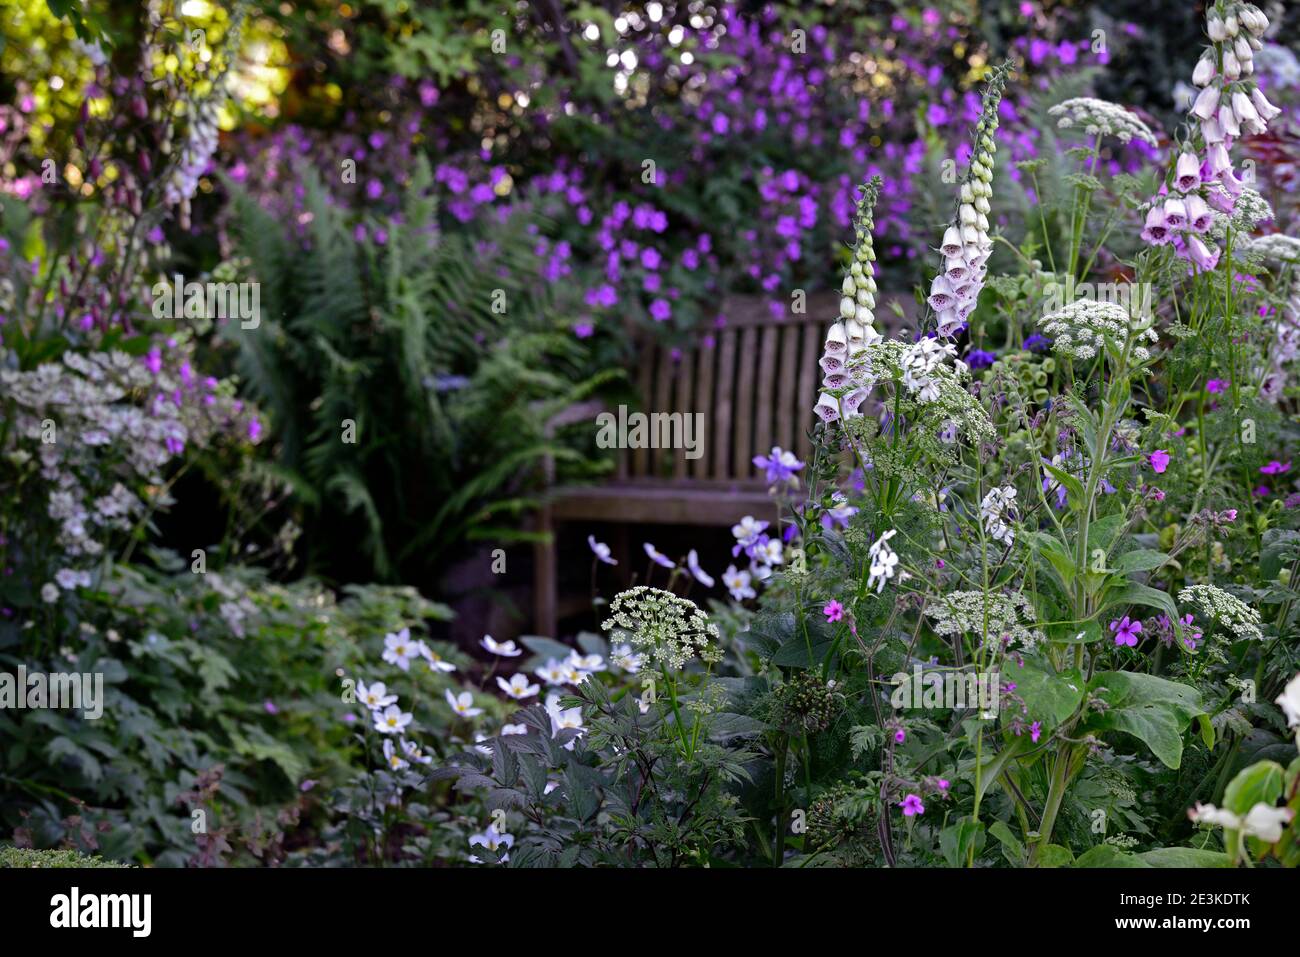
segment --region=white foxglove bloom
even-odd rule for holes
[[[1204,87],[1216,76],[1215,61],[1212,56],[1203,56],[1198,62],[1193,74],[1193,82],[1196,87]]]
[[[837,421],[840,417],[838,402],[835,398],[825,393],[821,393],[814,410],[817,415],[821,418],[823,422],[830,423]]]
[[[1218,110],[1220,95],[1220,89],[1213,84],[1204,88],[1197,97],[1192,107],[1191,114],[1203,120],[1210,120],[1215,116]]]

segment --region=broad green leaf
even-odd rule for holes
[[[952,867],[965,867],[972,850],[977,858],[985,843],[984,825],[980,822],[963,820],[944,829],[940,835],[940,848],[946,862]]]
[[[1136,549],[1119,556],[1113,564],[1113,570],[1126,574],[1135,572],[1148,571],[1161,567],[1169,561],[1169,557],[1166,553],[1151,549]]]
[[[1073,853],[1066,847],[1055,844],[1050,844],[1039,849],[1037,853],[1037,866],[1041,868],[1056,868],[1072,866],[1075,859]]]
[[[1039,554],[1048,559],[1051,568],[1055,573],[1062,590],[1068,593],[1076,572],[1074,561],[1063,543],[1053,535],[1045,532],[1036,532],[1028,540],[1032,546],[1036,546]]]
[[[1240,771],[1229,784],[1224,795],[1224,807],[1240,816],[1246,815],[1257,803],[1273,806],[1283,791],[1284,771],[1281,765],[1273,761],[1261,761]]]
[[[1001,820],[997,820],[990,825],[988,830],[1002,845],[1003,855],[1012,866],[1020,866],[1024,863],[1025,852],[1023,844],[1017,839],[1007,824]]]
[[[1079,857],[1073,865],[1077,868],[1151,868],[1152,864],[1135,855],[1108,844],[1103,844],[1092,848]]]
[[[1150,866],[1158,868],[1222,868],[1231,866],[1231,859],[1226,853],[1201,849],[1184,847],[1163,847],[1137,854],[1138,859]]]
[[[1051,465],[1044,464],[1043,468],[1050,474],[1055,481],[1066,488],[1069,494],[1071,506],[1079,507],[1083,501],[1085,493],[1085,489],[1078,479],[1063,470]]]
[[[1003,663],[1003,683],[1012,682],[1016,685],[1014,693],[1023,699],[1028,712],[1027,721],[1041,721],[1044,729],[1050,731],[1073,714],[1082,700],[1086,684],[1079,671],[1073,669],[1055,674],[1046,670],[1031,659],[1025,659],[1023,668],[1012,658]]]
[[[1122,731],[1143,741],[1155,756],[1168,767],[1175,769],[1181,765],[1183,729],[1202,711],[1199,691],[1186,685],[1147,674],[1120,672],[1104,672],[1094,676],[1089,686],[1108,707],[1105,711],[1091,714],[1084,724],[1085,729],[1097,731],[1110,730]]]
[[[1167,593],[1146,585],[1131,582],[1118,589],[1107,591],[1104,595],[1101,611],[1104,612],[1111,608],[1122,608],[1129,605],[1139,605],[1161,610],[1173,621],[1178,621],[1178,612],[1172,596]]]

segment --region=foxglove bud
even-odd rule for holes
[[[1269,102],[1262,90],[1257,87],[1250,93],[1250,98],[1260,118],[1265,122],[1270,121],[1282,113],[1282,111]]]
[[[1204,87],[1215,77],[1215,63],[1213,57],[1209,56],[1203,56],[1198,62],[1192,77],[1193,83],[1198,87]]]
[[[1197,97],[1192,109],[1192,114],[1203,120],[1208,120],[1214,117],[1218,108],[1220,96],[1219,87],[1211,85],[1204,88]]]

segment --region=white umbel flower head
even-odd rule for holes
[[[1126,144],[1135,138],[1154,146],[1158,145],[1156,137],[1147,125],[1134,113],[1114,103],[1090,97],[1079,97],[1066,100],[1050,109],[1048,114],[1057,119],[1058,128],[1080,128],[1089,136],[1113,137]]]

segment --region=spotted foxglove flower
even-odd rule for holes
[[[1181,147],[1175,167],[1158,196],[1150,202],[1142,238],[1153,245],[1172,244],[1177,254],[1202,272],[1217,268],[1221,252],[1199,237],[1208,233],[1221,242],[1222,232],[1207,228],[1204,216],[1161,221],[1152,212],[1161,204],[1167,206],[1169,199],[1188,201],[1194,197],[1225,214],[1232,214],[1246,188],[1232,168],[1231,147],[1238,137],[1265,134],[1268,123],[1280,112],[1260,90],[1254,78],[1254,54],[1262,48],[1255,30],[1267,31],[1268,18],[1253,5],[1234,0],[1208,5],[1207,30],[1211,43],[1198,62],[1191,79],[1200,89],[1189,111],[1194,121],[1191,139]],[[1260,218],[1253,209],[1247,225],[1237,227],[1242,233],[1252,230]]]
[[[992,69],[983,94],[981,116],[973,130],[971,162],[959,189],[957,215],[953,225],[946,230],[939,250],[944,262],[932,282],[928,303],[936,315],[937,332],[940,337],[954,337],[960,332],[977,303],[987,271],[986,263],[993,246],[988,234],[994,163],[997,146],[994,136],[999,124],[998,111],[1010,67],[1009,63]]]
[[[878,289],[875,277],[876,254],[873,245],[873,210],[882,186],[882,177],[876,176],[861,187],[855,218],[855,244],[851,261],[842,280],[839,320],[833,323],[826,336],[823,355],[819,363],[824,373],[823,390],[838,390],[859,384],[848,371],[848,359],[860,354],[872,343],[880,341],[881,337],[874,327],[874,311]],[[843,406],[834,396],[822,390],[814,407],[815,414],[828,424],[858,415],[857,404]],[[769,481],[774,481],[772,468],[756,459],[754,464],[768,468]]]

